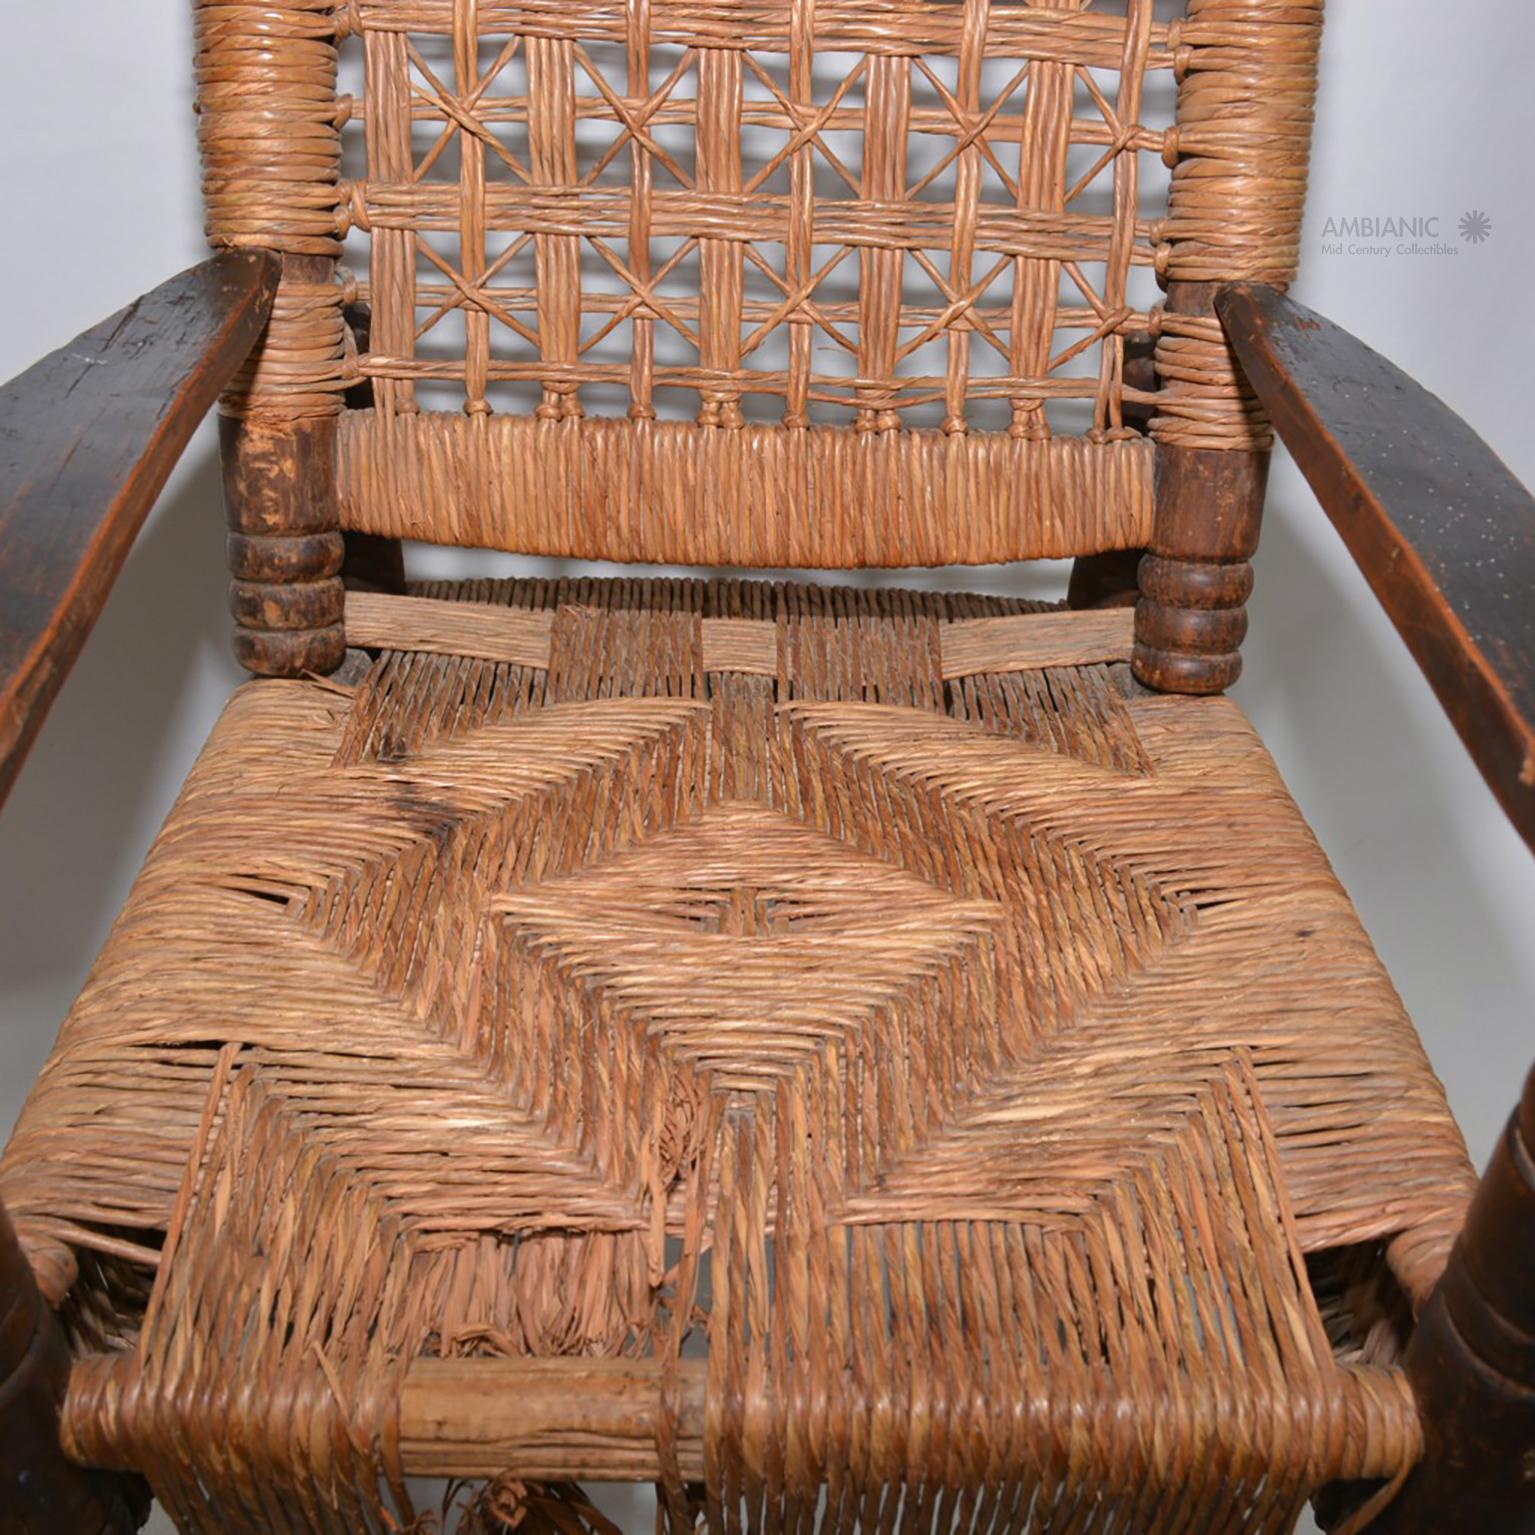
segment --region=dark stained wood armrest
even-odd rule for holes
[[[1395,366],[1331,323],[1266,286],[1238,285],[1222,290],[1215,305],[1249,380],[1517,830],[1535,849],[1535,501],[1467,424]],[[1535,1532],[1535,1078],[1534,1074],[1482,1181],[1443,1277],[1424,1309],[1406,1353],[1406,1367],[1424,1422],[1427,1453],[1403,1485],[1382,1489],[1360,1513],[1377,1535],[1409,1535],[1442,1530]]]
[[[0,802],[4,799],[54,697],[98,617],[133,540],[194,429],[261,334],[276,289],[280,263],[263,252],[222,254],[170,280],[0,387]]]
[[[1248,379],[1501,804],[1526,842],[1535,848],[1535,499],[1465,422],[1393,364],[1326,319],[1268,287],[1243,284],[1223,288],[1215,305]]]

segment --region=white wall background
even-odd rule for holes
[[[1418,1023],[1478,1162],[1484,1161],[1535,1051],[1535,863],[1508,827],[1292,465],[1276,464],[1240,698],[1257,722],[1346,884]],[[1528,384],[1535,341],[1535,206],[1524,170],[1535,124],[1527,61],[1535,54],[1535,8],[1525,0],[1488,0],[1459,8],[1449,29],[1440,0],[1334,0],[1328,26],[1304,269],[1296,294],[1395,359],[1468,418],[1526,483],[1535,484]],[[173,795],[238,674],[228,655],[220,509],[212,438],[205,427],[167,490],[0,820],[0,1134],[7,1129]],[[0,106],[0,171],[10,235],[0,246],[0,377],[6,377],[203,253],[190,102],[190,8],[179,0],[84,0],[81,5],[11,7],[4,26],[10,65]],[[1447,235],[1472,208],[1492,218],[1492,238],[1451,257],[1323,255],[1320,234],[1329,215],[1438,215]],[[1002,590],[1007,572],[981,577]]]

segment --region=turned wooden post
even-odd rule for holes
[[[329,672],[339,664],[344,647],[342,566],[344,551],[334,497],[336,417],[326,416],[297,420],[224,415],[220,422],[225,502],[229,529],[230,609],[235,622],[234,649],[238,662],[256,674],[293,676],[306,672]]]
[[[1454,1531],[1523,1535],[1535,1530],[1535,1075],[1532,1071],[1520,1104],[1495,1150],[1439,1285],[1425,1308],[1407,1351],[1406,1364],[1425,1421],[1425,1457],[1390,1506],[1369,1526],[1373,1535],[1431,1535]]]
[[[0,1202],[0,1535],[123,1535],[138,1528],[148,1511],[148,1494],[139,1478],[87,1470],[65,1459],[57,1429],[71,1362],[63,1332],[41,1294],[6,1211]]]
[[[1241,671],[1240,647],[1247,630],[1246,603],[1254,585],[1251,559],[1258,546],[1269,459],[1267,448],[1190,446],[1176,439],[1159,443],[1153,539],[1139,570],[1140,601],[1137,606],[1132,668],[1139,681],[1161,691],[1196,694],[1221,693],[1235,682]],[[1214,326],[1215,283],[1174,283],[1169,286],[1167,315],[1182,316]]]
[[[1323,0],[1190,0],[1177,47],[1178,117],[1163,147],[1172,172],[1169,207],[1155,261],[1168,293],[1156,327],[1157,404],[1150,431],[1159,448],[1156,504],[1151,549],[1141,566],[1133,670],[1140,682],[1163,691],[1203,694],[1220,692],[1237,679],[1272,435],[1213,311],[1217,285],[1242,279],[1284,287],[1295,277],[1310,148]]]
[[[338,15],[306,0],[273,0],[259,8],[231,8],[219,0],[196,0],[199,131],[209,238],[217,246],[269,249],[282,258],[282,275],[266,334],[220,404],[235,656],[252,673],[282,676],[331,671],[341,664],[345,648],[335,430],[345,388],[345,289],[336,275],[341,232],[340,117],[336,107]]]

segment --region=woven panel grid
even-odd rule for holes
[[[352,223],[369,231],[372,340],[359,365],[383,413],[410,412],[421,384],[452,384],[471,414],[491,408],[501,385],[536,386],[536,412],[547,419],[582,414],[584,395],[644,419],[691,398],[699,422],[735,425],[745,415],[799,425],[815,419],[882,431],[921,418],[963,432],[982,401],[998,402],[986,420],[1027,438],[1051,435],[1047,403],[1080,401],[1079,423],[1097,440],[1125,435],[1125,338],[1151,332],[1151,314],[1131,301],[1130,271],[1155,264],[1157,230],[1141,208],[1142,159],[1168,150],[1176,53],[1151,0],[1089,8],[1085,0],[1026,4],[904,4],[879,14],[851,4],[538,6],[466,0],[374,0],[349,9],[366,56],[366,172],[348,189]],[[1150,80],[1161,80],[1158,124],[1144,122]]]
[[[361,531],[562,556],[799,568],[989,563],[1144,546],[1150,535],[1153,445],[1261,451],[1269,436],[1202,295],[1156,286],[1293,277],[1309,155],[1322,0],[889,0],[874,9],[842,0],[737,3],[492,0],[197,0],[199,100],[209,232],[216,243],[282,251],[286,270],[270,336],[225,409],[277,421],[341,412],[337,485],[341,525]],[[370,313],[354,334],[341,324],[349,297]],[[361,276],[332,271],[342,248]]]

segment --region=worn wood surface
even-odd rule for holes
[[[488,1477],[515,1463],[525,1475],[551,1480],[654,1480],[662,1474],[656,1444],[656,1424],[668,1386],[661,1364],[654,1360],[554,1358],[415,1360],[406,1376],[399,1406],[398,1443],[401,1462],[408,1475]],[[679,1360],[670,1391],[676,1426],[675,1450],[684,1480],[703,1479],[706,1367],[704,1360]]]
[[[422,652],[477,658],[532,668],[549,667],[555,616],[546,610],[516,610],[493,604],[388,594],[359,588],[349,592],[346,605],[347,642],[354,647]],[[1133,616],[1123,609],[1094,612],[1049,611],[963,620],[944,624],[940,631],[940,675],[946,681],[981,673],[1006,673],[1129,660],[1132,642]],[[770,621],[712,617],[699,621],[698,638],[705,671],[734,671],[768,677],[779,676],[781,662],[777,624]]]
[[[275,290],[276,264],[263,253],[224,254],[181,274],[64,346],[0,389],[0,800],[8,791],[46,712],[98,616],[136,534],[190,435],[258,336]]]
[[[1163,445],[1158,450],[1155,523],[1152,544],[1140,566],[1133,672],[1140,682],[1159,691],[1203,695],[1223,692],[1241,673],[1240,647],[1247,631],[1246,601],[1252,589],[1251,559],[1258,545],[1267,480],[1269,453]],[[1186,315],[1212,315],[1217,286],[1201,282],[1169,285],[1168,311]]]
[[[1068,607],[1079,610],[1134,607],[1139,596],[1138,573],[1145,549],[1107,551],[1099,555],[1079,557],[1073,562],[1066,599]]]
[[[233,651],[240,664],[256,675],[285,676],[333,672],[342,662],[345,648],[342,569],[344,550],[337,497],[337,416],[328,412],[315,413],[309,401],[294,402],[279,384],[281,369],[271,369],[264,379],[261,365],[237,402],[227,400],[220,424],[224,498],[229,529],[230,609],[235,622]],[[280,357],[288,351],[307,353],[326,344],[325,326],[315,324],[310,309],[317,293],[339,295],[333,257],[285,252],[281,259],[281,284],[263,349]]]
[[[343,567],[344,539],[336,523],[334,500],[335,417],[288,420],[225,416],[220,421],[224,494],[229,530],[227,554],[231,575],[229,605],[235,624],[232,647],[239,663],[256,675],[283,676],[330,672],[340,664],[345,647]]]
[[[1253,454],[1172,447],[1159,452],[1156,536],[1140,567],[1132,664],[1138,681],[1160,691],[1203,695],[1222,692],[1236,682],[1241,672],[1240,647],[1247,630],[1246,602],[1253,588],[1251,557],[1257,548],[1268,460]]]
[[[123,1535],[137,1528],[147,1510],[148,1491],[137,1477],[87,1471],[67,1461],[59,1444],[58,1417],[71,1363],[62,1329],[42,1297],[2,1203],[0,1206],[0,1535]]]
[[[1332,323],[1266,286],[1236,285],[1222,290],[1217,308],[1250,381],[1370,585],[1401,634],[1499,801],[1527,842],[1535,842],[1535,500],[1466,423],[1394,365]]]
[[[1441,1531],[1498,1531],[1500,1535],[1526,1535],[1535,1529],[1535,1076],[1532,1072],[1521,1104],[1496,1148],[1441,1283],[1424,1312],[1407,1352],[1407,1367],[1425,1417],[1426,1455],[1384,1514],[1370,1528],[1374,1535],[1417,1535]]]

